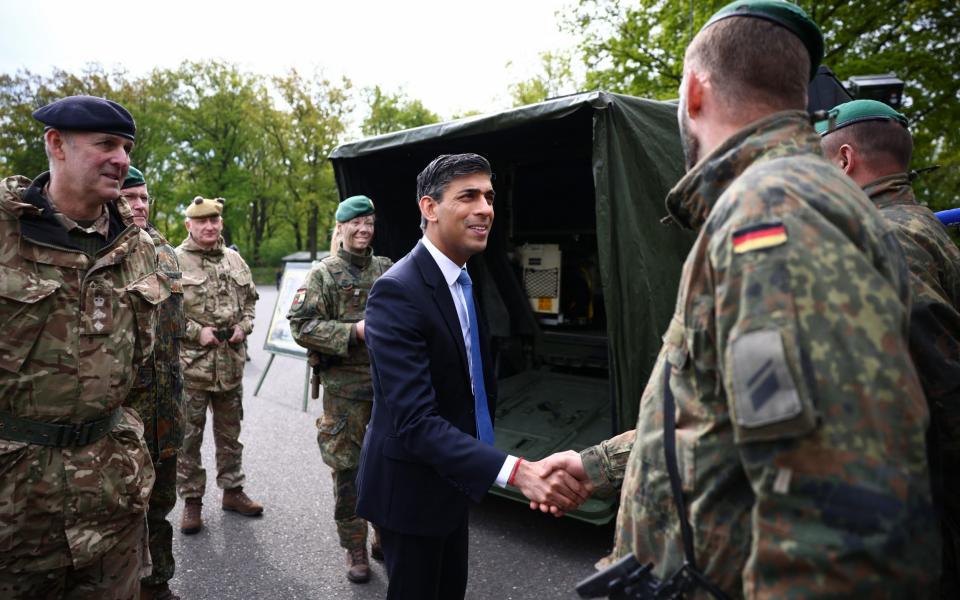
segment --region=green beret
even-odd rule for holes
[[[222,214],[224,198],[217,198],[209,199],[197,196],[187,208],[184,215],[189,218],[204,218],[214,216],[219,216]]]
[[[858,99],[838,105],[829,111],[830,117],[835,122],[831,129],[830,124],[830,119],[817,122],[815,126],[816,131],[823,136],[843,127],[857,123],[867,121],[884,120],[895,121],[907,129],[909,124],[906,117],[885,103],[874,100],[864,99]]]
[[[51,129],[101,132],[120,136],[134,141],[136,127],[133,117],[124,107],[115,102],[99,97],[81,95],[62,98],[36,110],[32,114],[34,118],[45,125],[45,130]]]
[[[814,21],[799,6],[784,0],[737,0],[725,6],[715,13],[704,26],[701,31],[721,20],[731,17],[751,17],[763,19],[779,25],[787,29],[800,39],[809,53],[811,65],[810,79],[814,79],[824,54],[824,40],[820,29]]]
[[[373,214],[375,210],[373,201],[365,195],[357,195],[346,199],[339,204],[335,214],[336,221],[342,223],[357,217]]]
[[[124,189],[146,185],[145,179],[143,173],[138,169],[130,165],[127,176],[122,184],[121,189]]]

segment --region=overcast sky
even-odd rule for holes
[[[281,74],[293,66],[307,74],[318,68],[327,78],[349,77],[357,88],[379,84],[389,93],[401,89],[444,118],[469,110],[486,111],[509,107],[508,86],[539,72],[540,52],[571,48],[576,41],[559,31],[556,12],[574,0],[409,0],[405,1],[349,0],[298,2],[291,0],[228,1],[168,0],[117,2],[90,2],[82,0],[0,0],[0,22],[7,24],[0,39],[0,73],[11,73],[21,68],[48,75],[54,66],[76,72],[89,62],[124,67],[136,75],[158,67],[175,67],[184,60],[220,59],[235,63],[245,70],[266,74]]]

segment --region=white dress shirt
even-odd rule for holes
[[[465,346],[468,363],[471,375],[471,387],[473,390],[471,355],[471,341],[469,325],[469,319],[462,287],[458,281],[461,271],[465,269],[466,265],[459,266],[443,253],[425,235],[420,239],[424,246],[433,258],[439,268],[450,291],[458,317]],[[509,454],[496,479],[496,484],[501,487],[505,487],[517,461],[517,458]]]

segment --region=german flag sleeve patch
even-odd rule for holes
[[[733,233],[733,251],[737,254],[774,247],[785,243],[788,238],[786,229],[782,222],[775,222],[749,226]]]

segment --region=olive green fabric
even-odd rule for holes
[[[675,105],[618,96],[605,111],[596,113],[594,131],[594,176],[597,200],[599,252],[611,353],[611,376],[619,393],[615,429],[621,431],[634,428],[638,415],[639,403],[672,313],[684,258],[692,243],[694,236],[678,227],[664,225],[659,222],[666,213],[664,202],[667,193],[684,173]]]
[[[389,169],[414,152],[427,157],[415,167],[419,169],[438,153],[476,151],[494,163],[498,196],[508,197],[509,172],[496,172],[501,156],[515,152],[516,140],[537,136],[536,145],[543,149],[576,128],[575,124],[587,111],[593,133],[584,137],[593,178],[600,269],[606,308],[615,419],[613,430],[621,431],[635,427],[639,401],[673,310],[683,260],[694,239],[688,232],[659,223],[666,213],[663,199],[684,171],[675,104],[601,92],[590,92],[560,98],[491,115],[475,117],[383,135],[339,146],[331,155],[341,197],[349,197],[374,182],[368,181],[372,162]],[[378,192],[377,249],[386,248],[388,257],[398,258],[408,251],[408,230],[420,230],[415,198],[415,170],[411,170],[407,189]],[[514,142],[509,146],[493,140],[493,134],[520,130],[524,137],[506,136]],[[401,203],[402,215],[392,204]],[[549,121],[552,127],[537,127]]]

